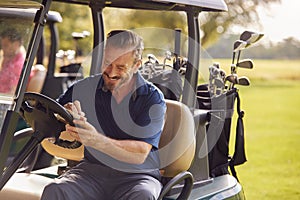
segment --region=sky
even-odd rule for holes
[[[259,14],[261,19],[262,29],[260,31],[265,33],[265,37],[273,42],[279,42],[288,37],[293,37],[300,40],[300,16],[299,18],[300,12],[300,0],[282,0],[281,4],[273,4],[269,10],[263,9],[259,10]]]

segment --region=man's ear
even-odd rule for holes
[[[137,73],[139,69],[142,65],[142,60],[137,60],[134,65],[133,68],[133,72],[136,73]]]

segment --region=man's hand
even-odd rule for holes
[[[80,101],[76,100],[72,103],[71,102],[64,105],[64,106],[68,112],[72,115],[74,119],[80,119],[84,121],[86,121],[85,114],[81,109]],[[77,132],[78,131],[68,131],[68,129],[67,127],[71,127],[70,125],[66,125],[66,130],[73,138],[77,140],[82,142]]]
[[[83,117],[86,115],[84,114],[86,113],[82,112],[80,102],[77,100],[76,100],[72,103],[68,103],[64,105],[64,106],[68,112],[72,115],[74,119],[80,119],[78,118]]]
[[[96,142],[98,137],[102,137],[101,136],[93,126],[88,122],[87,122],[86,118],[81,116],[79,119],[74,119],[73,121],[76,126],[75,127],[68,124],[66,126],[66,131],[70,133],[70,135],[76,139],[76,140],[80,141],[86,146],[94,146]],[[104,140],[99,140],[102,141]]]

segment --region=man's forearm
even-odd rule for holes
[[[121,161],[133,164],[141,164],[144,162],[148,155],[152,147],[153,146],[143,141],[127,140],[118,140],[112,139],[100,134],[98,134],[95,138],[95,139],[89,146],[93,147],[93,148],[102,152],[120,161]]]

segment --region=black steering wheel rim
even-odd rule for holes
[[[55,113],[59,114],[66,122],[72,125],[74,125],[73,122],[73,116],[61,105],[56,101],[45,95],[39,93],[31,92],[26,92],[24,95],[23,104],[24,102],[32,100],[37,101],[43,105],[48,107],[48,109]],[[26,105],[22,104],[22,107],[25,111],[24,106]]]
[[[69,124],[74,126],[73,117],[64,107],[54,100],[42,94],[31,92],[24,93],[24,97],[20,111],[20,113],[25,120],[31,127],[39,135],[38,139],[42,141],[44,138],[51,137],[55,137],[58,143],[61,142],[57,139],[59,139],[60,133],[65,130],[65,124]]]

